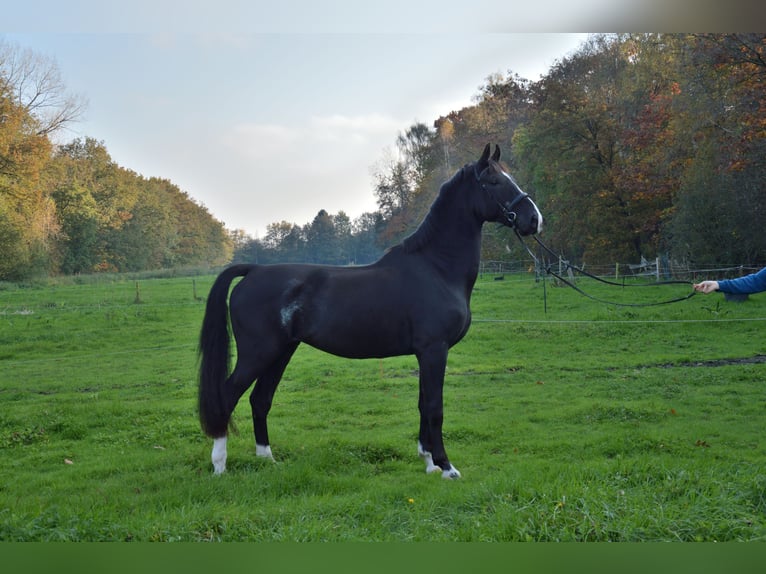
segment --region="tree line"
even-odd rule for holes
[[[530,81],[512,73],[489,76],[472,105],[439,118],[430,126],[419,122],[398,136],[394,147],[374,168],[373,183],[379,211],[365,214],[349,228],[344,213],[333,216],[321,211],[312,223],[302,226],[284,222],[272,225],[264,239],[240,237],[234,257],[244,260],[299,260],[323,262],[366,262],[413,231],[421,221],[442,183],[489,142],[499,143],[511,172],[526,191],[532,194],[546,217],[545,241],[574,260],[597,265],[667,257],[695,267],[766,261],[766,235],[762,231],[766,204],[766,34],[601,34],[592,36],[577,51],[557,61],[539,81]],[[484,259],[524,258],[509,231],[485,225],[483,248]]]
[[[103,144],[91,138],[78,139],[64,145],[54,144],[54,136],[78,118],[84,107],[82,99],[67,93],[54,61],[0,42],[0,280],[17,281],[43,275],[89,273],[100,271],[133,271],[172,267],[221,265],[231,259],[232,242],[227,230],[206,209],[168,180],[144,177],[114,163]]]
[[[699,266],[766,261],[766,236],[761,232],[766,208],[766,83],[766,38],[763,34],[691,35],[642,34],[594,37],[574,55],[556,64],[541,82],[524,85],[529,114],[508,136],[513,149],[514,166],[520,179],[526,182],[547,210],[551,241],[582,259],[595,263],[638,260],[642,255],[649,259],[661,254]]]
[[[546,242],[573,260],[594,265],[668,257],[697,267],[766,261],[766,235],[760,231],[766,208],[766,34],[598,34],[558,61],[538,81],[529,81],[511,72],[489,76],[474,97],[474,104],[436,119],[431,125],[416,123],[400,134],[373,169],[372,186],[379,209],[351,220],[343,211],[333,215],[322,210],[305,225],[283,221],[269,225],[265,237],[253,238],[241,231],[229,231],[202,206],[168,180],[143,177],[113,162],[102,142],[86,138],[55,146],[52,136],[79,116],[83,104],[78,98],[67,95],[54,63],[0,43],[0,280],[17,280],[42,274],[130,271],[179,266],[220,265],[232,260],[267,263],[291,261],[343,264],[366,264],[413,231],[425,215],[442,182],[475,157],[487,142],[499,143],[509,169],[540,206],[546,218]],[[525,258],[509,230],[489,225],[484,228],[483,259],[496,260]]]
[[[268,224],[264,238],[255,239],[241,231],[232,232],[234,247],[234,260],[238,262],[251,262],[264,264],[290,262],[308,262],[339,265],[360,264],[371,262],[380,256],[381,251],[377,246],[377,239],[383,220],[379,213],[365,213],[352,221],[346,213],[342,211],[332,215],[322,208],[310,223],[303,225],[284,221]]]

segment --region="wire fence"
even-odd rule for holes
[[[681,263],[661,257],[650,260],[643,259],[637,263],[616,263],[609,265],[590,265],[586,263],[578,263],[562,258],[556,261],[547,261],[548,265],[560,274],[571,273],[570,263],[596,276],[618,280],[629,278],[638,278],[655,279],[656,281],[677,280],[700,281],[706,279],[715,279],[734,278],[753,273],[765,267],[766,263],[742,263],[714,266],[694,266],[688,263]],[[528,259],[518,260],[485,260],[480,263],[480,276],[495,276],[500,277],[507,274],[530,273],[540,276],[546,273],[546,269],[537,267],[534,262]]]
[[[91,292],[76,303],[57,304],[53,303],[19,305],[17,297],[25,294],[26,289],[0,291],[0,317],[22,316],[39,313],[67,313],[130,308],[147,310],[156,307],[183,307],[196,306],[203,310],[204,288],[199,288],[192,278],[189,285],[188,299],[184,300],[163,300],[137,303],[131,299],[138,288],[138,283],[77,285],[77,289]],[[643,277],[649,279],[670,277],[697,280],[709,278],[736,277],[757,271],[764,266],[756,264],[736,264],[725,266],[692,268],[687,265],[664,265],[660,258],[653,261],[643,261],[638,264],[623,264],[617,263],[613,266],[586,266],[590,273],[606,277]],[[624,323],[636,324],[741,323],[766,322],[766,317],[734,318],[717,317],[708,319],[615,319],[598,320],[515,319],[509,318],[474,316],[472,321],[475,326],[497,324],[543,324],[560,327],[585,325]],[[64,353],[46,358],[22,359],[1,359],[0,364],[4,368],[39,362],[78,361],[86,358],[179,351],[196,352],[196,342],[188,344],[163,345],[116,349],[109,351]],[[535,268],[535,264],[527,259],[498,261],[481,261],[480,276],[485,280],[492,278],[514,281],[528,281],[544,276],[544,270]]]

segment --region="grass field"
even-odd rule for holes
[[[473,298],[474,323],[466,339],[451,351],[445,388],[445,439],[450,458],[464,476],[457,482],[426,474],[417,454],[417,364],[413,357],[362,361],[342,360],[302,346],[291,363],[276,396],[269,424],[276,465],[256,460],[247,399],[234,412],[240,435],[230,438],[228,473],[213,477],[209,459],[211,442],[200,432],[196,416],[196,340],[212,276],[135,280],[112,277],[29,286],[0,285],[0,540],[280,541],[409,540],[506,541],[705,541],[766,540],[766,365],[760,362],[765,356],[766,294],[740,304],[724,302],[722,295],[697,296],[686,302],[651,308],[617,308],[591,301],[568,289],[547,285],[547,314],[543,307],[543,286],[530,276],[482,277]],[[628,302],[666,299],[687,293],[685,286],[624,290],[581,281],[581,286],[602,297]]]

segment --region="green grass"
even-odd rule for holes
[[[648,308],[616,308],[590,301],[568,289],[547,286],[548,313],[543,309],[543,286],[528,276],[480,279],[473,298],[474,324],[466,339],[451,351],[445,388],[445,439],[450,458],[464,476],[457,482],[426,475],[417,454],[417,364],[413,357],[350,362],[302,346],[291,363],[275,398],[269,427],[277,465],[255,460],[248,400],[242,400],[234,415],[241,434],[230,437],[227,474],[213,477],[209,460],[211,443],[200,431],[196,416],[196,341],[204,306],[193,294],[206,295],[214,276],[141,279],[136,303],[136,279],[50,283],[29,287],[0,286],[0,540],[287,540],[294,541],[395,540],[523,541],[766,540],[765,365],[735,361],[765,354],[766,296],[753,296],[745,304],[725,303],[720,295],[698,296],[684,303]],[[626,290],[581,282],[582,287],[601,297],[625,301],[666,299],[687,293],[684,286]]]

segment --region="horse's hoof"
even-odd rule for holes
[[[442,478],[449,480],[461,478],[461,473],[453,466],[451,464],[449,469],[442,472]]]
[[[276,462],[273,456],[270,446],[268,445],[265,446],[256,444],[256,457],[268,460],[272,462]]]

